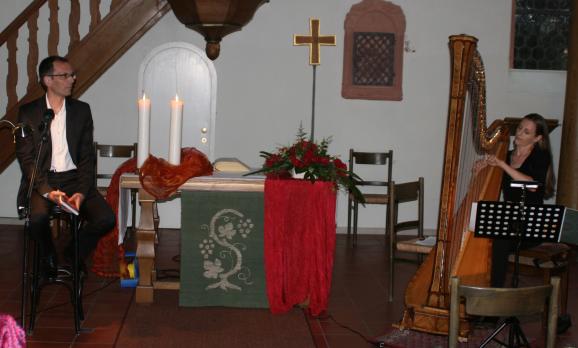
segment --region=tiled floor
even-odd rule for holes
[[[308,318],[297,309],[286,315],[273,316],[262,310],[221,309],[185,310],[176,309],[176,291],[156,291],[155,304],[151,306],[134,304],[133,290],[120,288],[117,280],[101,279],[92,274],[87,278],[84,305],[86,320],[82,323],[85,330],[78,336],[74,335],[72,315],[67,291],[63,288],[54,286],[46,287],[43,291],[34,334],[28,337],[28,347],[158,347],[166,346],[167,338],[171,339],[171,346],[194,347],[268,347],[272,345],[286,347],[303,347],[310,346],[338,348],[343,347],[373,347],[366,340],[386,334],[390,337],[400,334],[390,326],[400,319],[403,309],[403,293],[407,283],[415,272],[416,266],[408,263],[396,263],[395,297],[392,303],[387,302],[387,258],[383,236],[361,236],[355,250],[349,246],[345,237],[339,234],[337,242],[332,292],[328,314],[319,318]],[[0,225],[0,312],[19,317],[21,272],[21,226]],[[178,251],[178,231],[163,229],[158,252],[159,256],[158,265],[161,269],[179,268],[173,260]],[[191,328],[175,322],[175,316],[183,315],[183,321],[190,321],[190,315],[208,318],[212,315],[237,317],[242,318],[243,329],[238,326],[231,327],[226,331],[215,317]],[[412,347],[433,347],[446,345],[443,336],[413,335]],[[558,347],[575,347],[578,343],[578,328],[572,327],[558,338]],[[569,297],[569,313],[576,313],[578,302],[575,296],[578,286],[575,276],[578,270],[574,263],[572,270]],[[138,327],[139,318],[144,317],[161,333],[134,337],[135,333],[143,334],[143,327]],[[532,339],[540,339],[540,332],[526,332]],[[201,324],[204,337],[192,332]],[[281,335],[276,341],[263,339],[268,335]],[[179,325],[180,331],[167,325]],[[216,335],[220,336],[219,340],[210,339]]]

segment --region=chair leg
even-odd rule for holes
[[[394,288],[393,284],[394,280],[394,240],[393,236],[390,236],[389,241],[389,299],[388,297],[389,302],[393,302],[393,296]]]
[[[389,223],[390,209],[389,205],[390,204],[386,205],[386,215],[385,224],[385,232],[384,236],[386,241],[391,237],[389,229]]]
[[[81,283],[80,264],[81,262],[79,252],[79,228],[78,224],[77,217],[71,214],[71,230],[73,241],[74,252],[73,263],[73,285],[72,296],[74,316],[75,331],[77,335],[80,333],[80,321],[84,319],[82,305],[82,300],[81,296],[82,294]]]
[[[350,199],[348,199],[348,203],[347,218],[347,235],[348,239],[351,233],[351,223],[352,205],[352,200]]]
[[[354,209],[353,216],[353,246],[356,246],[357,244],[357,237],[358,217],[358,203],[356,200],[353,205],[354,206],[353,211]]]
[[[395,228],[397,212],[397,206],[391,206],[388,204],[386,212],[387,212],[386,219],[386,236],[390,237],[385,239],[388,243],[389,249],[389,302],[393,302],[394,283],[394,270],[395,254],[397,238]]]

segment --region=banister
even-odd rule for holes
[[[12,21],[0,34],[0,46],[4,45],[10,36],[12,35],[13,31],[17,30],[23,26],[28,20],[32,13],[39,10],[39,8],[43,6],[48,0],[34,0],[30,5],[23,10],[21,14]]]

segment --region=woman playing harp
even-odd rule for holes
[[[485,75],[481,58],[476,49],[477,38],[464,35],[450,36],[451,78],[449,106],[439,213],[438,217],[437,242],[425,262],[421,265],[406,289],[404,315],[400,326],[427,332],[444,334],[448,333],[449,313],[449,279],[453,276],[459,276],[463,284],[488,286],[490,278],[491,243],[489,239],[475,238],[469,228],[469,222],[472,203],[481,200],[498,200],[502,172],[494,167],[479,168],[478,162],[489,154],[503,159],[507,150],[507,131],[501,126],[501,122],[494,122],[490,127],[486,127],[485,99]]]
[[[521,189],[509,187],[513,180],[520,181],[536,181],[540,186],[533,190],[528,190],[525,195],[525,204],[544,204],[544,198],[553,197],[555,177],[553,167],[548,127],[545,119],[540,114],[532,113],[523,117],[516,130],[513,150],[509,151],[506,160],[501,160],[493,156],[489,156],[486,161],[489,165],[495,166],[503,170],[504,174],[501,187],[505,201],[517,202],[521,200]],[[493,242],[493,250],[491,287],[503,287],[505,282],[508,259],[508,255],[515,251],[517,241],[509,239],[498,239]],[[526,249],[539,245],[540,241],[523,241],[520,249]]]

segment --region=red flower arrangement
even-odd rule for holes
[[[356,185],[356,181],[362,181],[355,173],[348,171],[347,165],[338,158],[334,156],[329,155],[327,151],[331,139],[324,139],[318,144],[306,139],[306,133],[300,128],[296,141],[293,145],[278,148],[275,153],[261,151],[260,156],[264,158],[265,162],[262,168],[249,174],[263,173],[270,178],[277,178],[288,179],[293,177],[293,174],[299,175],[303,175],[303,179],[313,182],[318,180],[333,182],[337,188],[341,188],[351,193],[363,203],[363,197]]]

